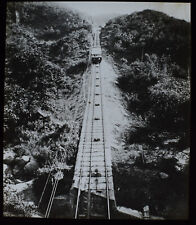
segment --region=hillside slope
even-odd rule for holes
[[[35,205],[39,200],[47,175],[50,169],[52,175],[56,174],[55,168],[63,159],[64,171],[65,176],[62,182],[66,184],[62,187],[68,191],[71,183],[83,113],[84,109],[84,103],[83,98],[85,93],[82,93],[83,82],[82,76],[87,67],[88,56],[88,52],[90,44],[90,38],[89,34],[91,30],[90,25],[78,15],[65,9],[60,9],[45,3],[31,3],[25,2],[13,3],[9,2],[7,6],[6,37],[5,81],[4,118],[4,215],[27,216],[31,216],[37,212]]]
[[[187,218],[188,214],[188,178],[189,162],[190,114],[190,24],[184,21],[175,19],[162,13],[150,10],[143,11],[115,18],[109,21],[101,31],[101,45],[114,60],[119,75],[116,84],[120,89],[127,108],[132,116],[129,128],[126,128],[122,134],[124,142],[124,151],[117,154],[127,155],[127,160],[118,161],[114,166],[114,184],[115,184],[117,204],[135,209],[142,210],[145,205],[149,205],[151,213],[155,215],[162,216],[169,219],[177,219]]]

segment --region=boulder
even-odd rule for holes
[[[15,184],[18,184],[23,182],[23,181],[19,179],[15,179]]]
[[[22,146],[16,146],[13,151],[14,151],[17,157],[23,157],[21,156],[25,155],[26,151],[27,151],[25,147],[26,146],[20,145]]]
[[[169,175],[163,172],[160,172],[159,175],[161,179],[165,179],[169,177]]]
[[[7,151],[9,152],[5,152],[3,156],[3,159],[4,163],[8,165],[12,163],[16,156],[16,154],[12,151]]]
[[[33,175],[38,168],[39,168],[38,164],[35,159],[31,158],[30,162],[29,162],[25,165],[24,170],[25,174]]]
[[[11,175],[11,170],[8,165],[4,164],[3,165],[3,172],[4,176]]]
[[[30,162],[31,157],[29,156],[24,155],[23,157],[22,155],[22,160],[25,160],[23,161],[27,163]]]
[[[12,174],[15,176],[17,176],[21,174],[21,167],[17,165],[16,164],[12,170]]]
[[[135,159],[139,157],[140,157],[140,152],[139,152],[135,150],[131,150],[130,155],[130,157]]]
[[[190,152],[190,148],[186,148],[188,149],[184,149],[183,152],[185,154],[189,154]]]
[[[3,164],[3,172],[5,173],[8,168],[9,167],[5,164]]]
[[[28,163],[27,158],[23,157],[16,157],[14,161],[14,165],[16,165],[22,169],[27,163],[27,161]]]
[[[24,191],[30,188],[31,190],[32,188],[33,180],[31,180],[27,182],[21,182],[14,185],[14,189],[18,192]]]
[[[26,158],[28,157],[16,157],[12,162],[12,174],[15,176],[19,176],[23,174],[23,170],[25,166],[28,162],[27,160],[30,160],[30,157]]]

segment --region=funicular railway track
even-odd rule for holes
[[[74,218],[77,219],[83,218],[87,219],[94,218],[98,218],[111,219],[111,211],[114,201],[114,194],[113,181],[110,157],[109,147],[107,144],[106,139],[104,117],[104,111],[102,85],[101,67],[100,63],[91,64],[91,73],[89,79],[89,86],[87,104],[84,117],[78,152],[74,175],[74,179],[72,187],[77,189],[77,195],[75,203],[75,211]],[[100,48],[99,41],[99,36],[97,32],[94,37],[93,47],[97,47]]]
[[[99,36],[96,32],[93,45],[97,49],[90,57],[95,57],[95,61],[91,60],[92,64],[90,67],[91,73],[88,80],[88,91],[84,116],[78,149],[77,157],[71,191],[71,193],[75,193],[73,196],[73,206],[72,211],[74,219],[90,219],[95,218],[110,219],[115,208],[114,206],[115,202],[113,182],[110,153],[110,147],[106,140],[107,135],[105,131],[104,106],[102,86],[103,84],[101,70],[101,54],[100,56],[101,49],[99,43]],[[46,208],[45,217],[47,218],[50,216],[53,203],[59,180],[63,179],[62,172],[59,170],[56,175],[54,181],[51,194],[49,197],[49,201]],[[51,173],[49,173],[37,207],[42,206],[43,198]],[[63,164],[64,157],[62,154],[61,163]]]
[[[85,115],[82,133],[81,132],[80,145],[81,150],[78,154],[78,158],[80,161],[77,166],[81,169],[75,172],[76,177],[78,177],[78,189],[75,212],[74,218],[84,218],[101,217],[105,218],[110,219],[111,215],[110,210],[110,198],[112,194],[113,189],[111,180],[112,176],[110,167],[107,163],[106,149],[107,149],[105,142],[104,121],[103,108],[102,89],[102,85],[100,69],[100,65],[99,64],[95,65],[92,65],[92,72],[90,77],[90,81],[87,105]],[[99,205],[97,209],[95,205]],[[92,211],[97,211],[93,213]],[[101,195],[97,196],[96,194]]]
[[[104,103],[102,85],[103,87],[103,82],[102,77],[99,51],[97,51],[98,64],[96,59],[90,68],[92,70],[88,80],[88,91],[86,103],[87,103],[84,116],[78,149],[77,157],[74,174],[72,187],[73,193],[75,192],[73,204],[73,217],[76,219],[95,219],[99,218],[104,219],[118,218],[120,215],[117,208],[115,200],[111,162],[110,144],[107,141],[107,135],[105,131],[106,125],[104,115]],[[59,180],[62,179],[60,171],[58,171],[59,175],[55,178],[48,204],[46,209],[45,216],[47,218],[49,217]],[[51,173],[49,173],[38,204],[38,208],[42,201]],[[98,48],[101,50],[99,42],[99,36],[97,32],[94,36],[93,47]],[[62,154],[61,162],[63,165],[65,156]],[[132,216],[132,218],[138,218],[138,216]]]

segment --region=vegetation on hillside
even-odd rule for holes
[[[6,36],[5,82],[4,117],[4,192],[4,212],[14,213],[17,215],[28,216],[32,216],[30,204],[24,205],[25,198],[24,193],[18,193],[13,191],[8,193],[11,184],[21,184],[36,178],[41,177],[38,182],[40,187],[44,185],[46,175],[52,168],[52,174],[55,174],[55,168],[59,161],[64,160],[64,173],[71,171],[74,165],[79,134],[84,107],[84,103],[81,97],[82,75],[87,67],[88,53],[90,42],[88,34],[91,29],[90,25],[76,14],[68,10],[55,7],[49,3],[36,3],[20,2],[16,3],[8,2],[7,7]],[[33,200],[38,201],[41,193],[39,188],[36,193],[37,197]],[[16,199],[20,199],[18,207],[16,204]]]
[[[136,208],[141,210],[145,204],[149,204],[152,213],[169,218],[186,218],[188,207],[188,172],[187,163],[180,163],[179,154],[186,154],[189,148],[190,112],[190,24],[184,21],[173,18],[162,13],[150,10],[146,10],[132,14],[115,18],[109,21],[101,31],[101,44],[113,58],[119,71],[120,76],[118,77],[117,84],[122,91],[128,109],[132,116],[132,123],[129,128],[124,134],[124,138],[126,145],[126,151],[137,150],[142,154],[135,161],[130,170],[125,172],[126,166],[118,165],[114,179],[114,184],[122,186],[122,181],[118,178],[124,173],[127,179],[126,185],[127,189],[117,194],[120,204],[124,204],[129,207]],[[127,204],[125,200],[126,195]]]

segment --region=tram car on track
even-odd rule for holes
[[[102,59],[102,55],[101,48],[99,47],[94,47],[93,49],[92,47],[91,56],[91,60],[93,64],[96,64],[101,63]]]

